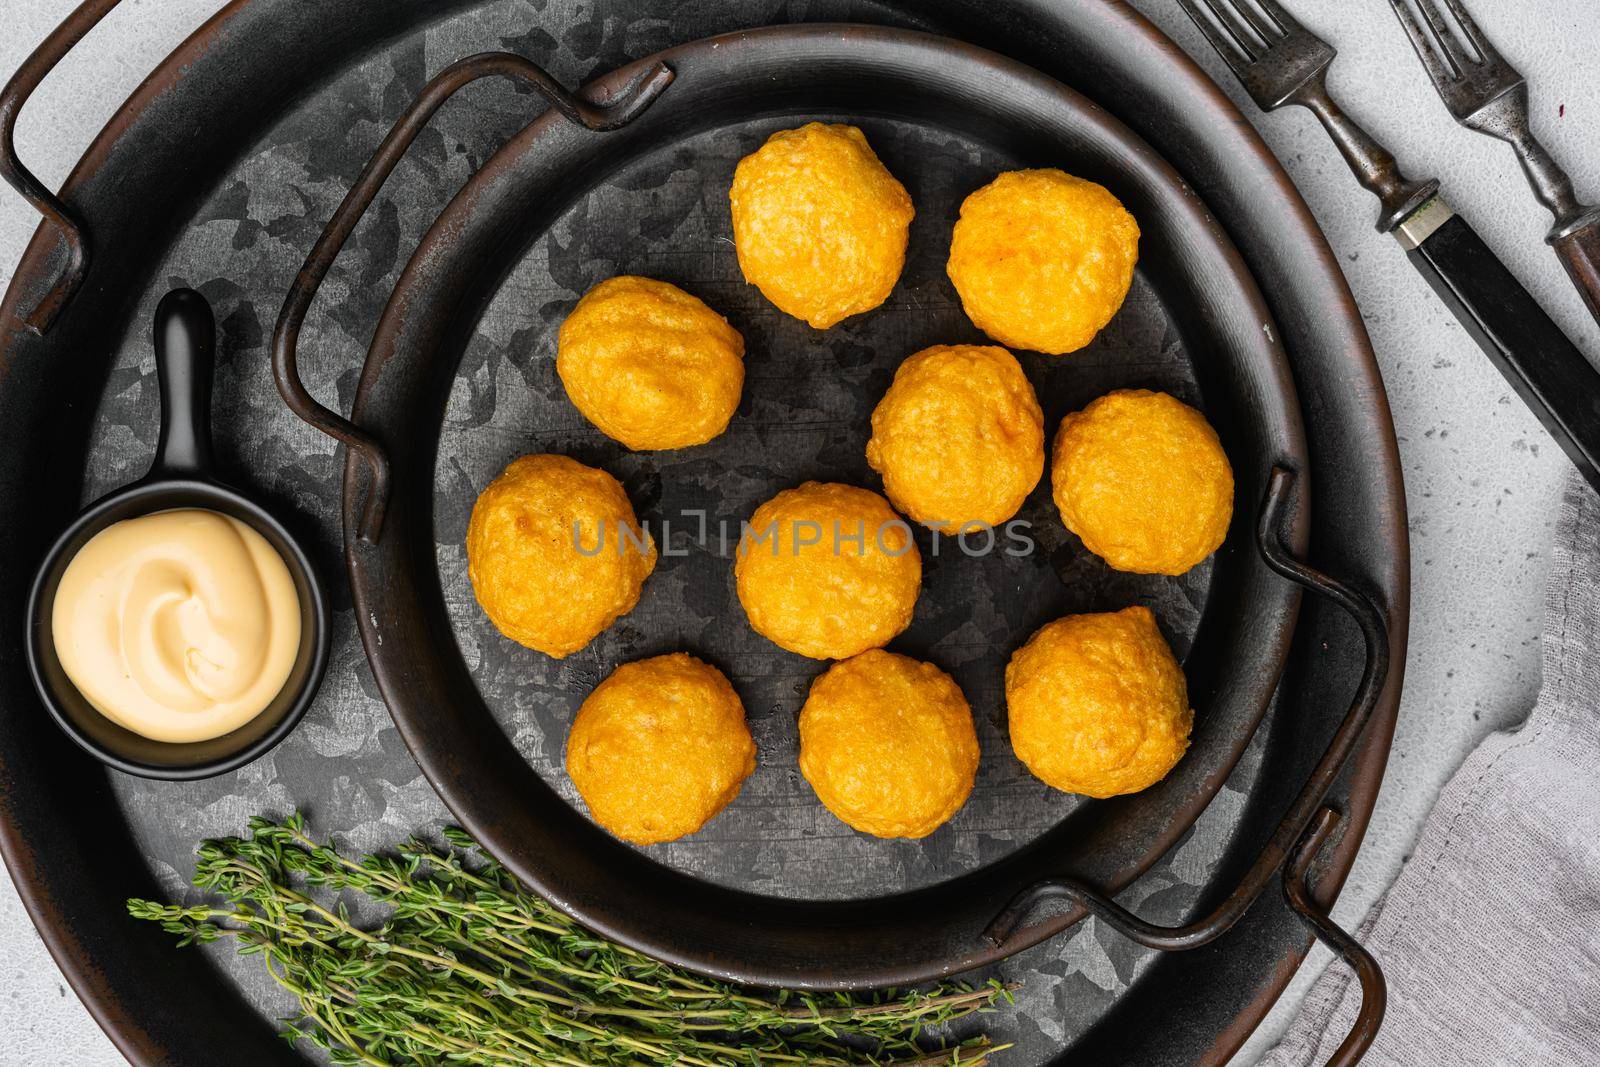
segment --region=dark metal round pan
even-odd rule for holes
[[[665,65],[653,103],[621,130],[595,133],[550,112],[486,162],[427,234],[392,295],[365,366],[351,416],[363,435],[346,474],[347,559],[363,640],[385,699],[416,758],[453,813],[511,869],[589,926],[658,957],[740,981],[825,988],[885,986],[966,970],[1039,942],[1075,918],[1058,914],[996,947],[981,936],[999,908],[1033,882],[1069,876],[1120,889],[1178,840],[1228,776],[1264,713],[1282,670],[1299,600],[1295,588],[1270,573],[1251,542],[1272,468],[1307,468],[1297,399],[1269,314],[1240,256],[1176,172],[1107,113],[1053,80],[992,53],[925,33],[820,24],[739,33],[681,46],[605,77],[583,95],[596,101],[635,92]],[[1235,526],[1213,564],[1178,580],[1115,575],[1061,533],[1045,486],[1023,511],[1042,550],[1022,558],[922,548],[932,566],[913,627],[891,647],[950,668],[972,699],[985,752],[976,797],[950,825],[922,842],[875,842],[835,825],[795,773],[794,715],[819,664],[783,653],[747,629],[728,580],[731,550],[715,534],[661,563],[638,610],[572,660],[557,663],[498,638],[474,609],[459,546],[474,492],[520,452],[563,451],[621,475],[646,519],[740,520],[775,491],[811,477],[873,484],[861,454],[869,413],[900,359],[930,342],[978,340],[941,275],[950,222],[962,196],[1004,169],[1056,165],[1109,186],[1143,228],[1138,285],[1111,329],[1074,357],[1027,359],[1050,422],[1113,387],[1161,387],[1202,405],[1221,434],[1238,474]],[[881,310],[823,335],[783,318],[738,281],[727,240],[726,191],[734,162],[773,130],[815,117],[859,122],[887,164],[909,184],[920,213],[900,294]],[[1038,626],[1070,611],[1114,609],[1132,601],[1151,604],[1184,656],[1198,719],[1191,750],[1172,776],[1143,794],[1095,804],[1049,791],[1022,771],[1005,741],[1000,676],[1007,656]],[[726,667],[749,707],[763,765],[732,808],[693,840],[641,851],[613,840],[583,815],[558,767],[567,722],[592,685],[625,659],[682,648]],[[703,449],[630,455],[582,424],[549,373],[555,327],[575,292],[622,271],[666,277],[724,309],[750,341],[747,395],[730,433]],[[473,68],[461,63],[422,93],[426,105],[399,126],[407,136]],[[345,232],[382,177],[370,170],[329,231]],[[1303,549],[1308,512],[1296,482],[1291,543]],[[313,252],[314,276],[338,244]],[[303,280],[290,305],[302,311],[310,293]],[[390,138],[380,169],[404,143]]]
[[[372,833],[371,790],[340,791],[351,773],[388,796],[387,834],[434,820],[398,799],[423,792],[409,758],[374,721],[365,671],[350,654],[350,607],[335,587],[335,660],[311,727],[374,730],[361,754],[319,760],[304,729],[253,772],[180,788],[109,774],[65,740],[35,698],[21,662],[27,572],[93,489],[108,483],[103,434],[154,434],[154,406],[129,400],[151,305],[177,279],[200,283],[223,274],[223,340],[237,380],[220,405],[230,475],[309,515],[296,531],[321,537],[321,560],[335,556],[338,520],[322,482],[327,457],[285,428],[294,420],[272,397],[259,340],[311,237],[303,228],[251,247],[191,239],[195,226],[256,228],[241,193],[295,188],[313,231],[371,152],[378,132],[436,64],[484,47],[513,47],[572,85],[653,49],[738,27],[822,17],[919,27],[976,42],[1026,62],[1102,102],[1175,165],[1238,245],[1263,285],[1301,393],[1310,457],[1313,562],[1372,591],[1389,607],[1394,668],[1357,757],[1328,798],[1346,814],[1317,871],[1317,902],[1329,904],[1349,871],[1371,814],[1395,722],[1406,636],[1408,559],[1404,499],[1394,433],[1370,343],[1333,255],[1305,204],[1248,122],[1185,54],[1126,3],[1101,0],[745,0],[678,6],[669,25],[648,0],[554,1],[537,13],[502,0],[393,0],[382,5],[301,4],[286,0],[235,0],[159,68],[116,114],[62,186],[61,200],[91,240],[81,285],[45,331],[24,328],[67,266],[58,228],[41,226],[0,309],[0,556],[17,564],[0,568],[0,846],[28,912],[73,989],[133,1064],[211,1064],[224,1043],[234,1064],[287,1063],[292,1055],[272,1032],[283,1002],[211,953],[173,951],[169,937],[124,915],[124,897],[165,895],[188,862],[202,810],[214,832],[237,831],[237,812],[309,805],[319,826],[337,833]],[[988,1024],[1018,1042],[1017,1062],[1224,1064],[1288,982],[1312,938],[1297,916],[1269,893],[1225,937],[1197,950],[1150,957],[1093,928],[1014,958],[999,973],[1025,981],[1024,1002]],[[1332,604],[1306,600],[1277,700],[1221,797],[1181,846],[1141,883],[1141,909],[1181,920],[1192,900],[1214,901],[1255,857],[1316,761],[1361,672],[1359,635]],[[354,236],[349,276],[366,286],[338,304],[339,324],[370,328],[384,294],[370,289],[393,257],[394,215],[387,211]],[[491,129],[517,129],[526,105],[452,109],[439,152],[476,151]],[[412,207],[430,217],[446,199],[431,188],[400,200],[400,241],[421,234]],[[348,395],[331,351],[313,383],[323,395]],[[87,28],[81,16],[42,62],[47,69]],[[319,164],[308,182],[301,165],[308,135]],[[244,441],[258,466],[238,465]]]

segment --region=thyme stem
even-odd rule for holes
[[[242,955],[260,955],[272,979],[298,1001],[298,1015],[286,1022],[285,1037],[324,1049],[334,1063],[348,1067],[442,1067],[446,1064],[653,1067],[980,1067],[1003,1048],[980,1037],[956,1044],[934,1040],[945,1024],[1010,1000],[1011,989],[996,983],[974,988],[949,982],[932,989],[859,998],[787,991],[768,997],[679,970],[591,934],[519,883],[460,831],[446,830],[442,847],[411,838],[391,854],[352,857],[312,837],[299,814],[283,820],[253,819],[248,837],[208,840],[199,847],[194,884],[221,902],[180,907],[137,899],[127,902],[133,917],[158,922],[184,944],[232,940]],[[375,925],[354,920],[347,908],[357,894],[386,914]]]

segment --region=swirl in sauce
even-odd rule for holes
[[[251,721],[273,702],[296,664],[302,619],[291,574],[280,555],[258,532],[237,519],[208,510],[179,509],[117,522],[94,536],[74,556],[64,572],[52,605],[53,640],[62,668],[91,705],[111,720],[144,737],[165,742],[194,742],[219,737]]]

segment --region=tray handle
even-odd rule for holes
[[[1362,995],[1356,1018],[1346,1036],[1326,1063],[1325,1067],[1353,1067],[1361,1061],[1376,1037],[1386,1012],[1387,992],[1384,976],[1374,957],[1348,933],[1332,921],[1328,913],[1314,898],[1312,867],[1341,819],[1340,813],[1325,805],[1297,845],[1286,869],[1283,884],[1285,898],[1290,907],[1322,942],[1345,961],[1356,972]]]
[[[1237,885],[1211,913],[1185,925],[1170,927],[1149,923],[1089,885],[1073,879],[1050,879],[1035,884],[1013,898],[983,932],[985,939],[999,946],[1017,935],[1029,913],[1044,902],[1064,900],[1093,915],[1136,943],[1161,951],[1180,951],[1208,945],[1238,922],[1284,865],[1285,890],[1300,917],[1309,923],[1316,934],[1353,962],[1362,978],[1365,1006],[1357,1024],[1366,1023],[1368,1031],[1353,1059],[1334,1057],[1333,1064],[1355,1063],[1375,1035],[1382,1012],[1382,974],[1373,958],[1311,904],[1304,873],[1332,829],[1323,799],[1351,757],[1385,687],[1390,667],[1389,620],[1385,608],[1368,592],[1333,578],[1296,559],[1284,540],[1290,492],[1296,473],[1279,465],[1272,471],[1257,531],[1257,546],[1271,570],[1312,592],[1327,597],[1351,615],[1362,631],[1366,659],[1357,692],[1325,752],[1259,856]],[[1374,982],[1381,995],[1373,998]]]
[[[445,68],[428,83],[387,134],[320,235],[291,286],[274,331],[272,354],[274,377],[283,400],[300,419],[345,445],[358,455],[371,473],[357,535],[363,542],[375,542],[381,529],[390,487],[390,463],[384,447],[375,437],[315,399],[300,380],[297,358],[299,334],[311,304],[343,246],[408,148],[441,106],[458,91],[480,79],[498,75],[528,85],[568,120],[595,131],[611,131],[626,125],[647,109],[673,79],[671,68],[659,61],[640,73],[612,98],[601,104],[585,100],[564,89],[547,71],[521,56],[504,52],[474,54]]]
[[[57,280],[22,321],[23,326],[35,335],[43,335],[82,283],[88,268],[88,239],[80,219],[23,164],[16,151],[14,136],[19,113],[34,91],[68,53],[117,5],[121,0],[84,0],[26,59],[0,92],[0,176],[29,202],[57,230],[66,250],[66,262]]]

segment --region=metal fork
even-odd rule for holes
[[[1437,180],[1417,182],[1405,179],[1394,157],[1341,109],[1328,92],[1325,73],[1337,54],[1333,47],[1303,27],[1275,0],[1255,0],[1256,8],[1246,0],[1178,0],[1183,8],[1234,72],[1259,107],[1268,111],[1293,103],[1312,110],[1335,143],[1360,183],[1379,198],[1381,205],[1377,226],[1380,232],[1391,232],[1438,192]]]
[[[1438,181],[1412,182],[1403,177],[1393,156],[1343,113],[1328,95],[1326,73],[1336,50],[1299,24],[1276,0],[1178,0],[1184,9],[1236,74],[1257,104],[1267,111],[1292,103],[1309,108],[1330,134],[1361,184],[1378,196],[1382,204],[1377,228],[1395,236],[1411,261],[1588,480],[1600,491],[1600,375],[1474,230],[1438,193]],[[1600,225],[1584,225],[1582,219],[1555,242],[1580,288],[1600,301]],[[1477,109],[1487,120],[1495,107],[1515,109],[1515,103],[1484,101],[1492,110]],[[1515,78],[1502,96],[1514,96],[1518,82]],[[1480,60],[1491,54],[1485,43]],[[1460,0],[1448,0],[1458,12]]]
[[[1600,209],[1580,202],[1570,178],[1531,132],[1527,81],[1493,46],[1459,0],[1444,0],[1442,9],[1438,0],[1389,0],[1447,108],[1461,125],[1508,142],[1514,149],[1538,200],[1555,216],[1546,240],[1553,246],[1596,318],[1600,320]]]

